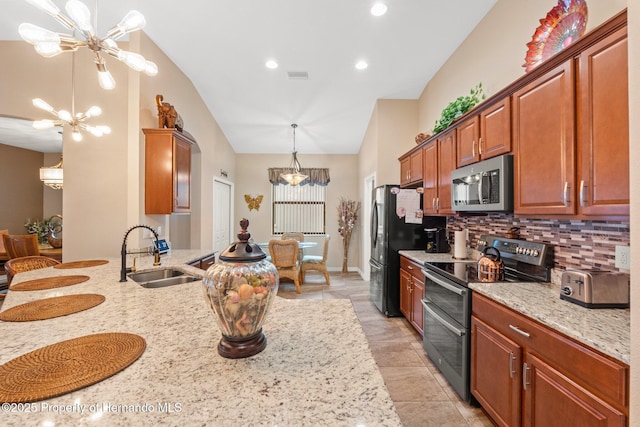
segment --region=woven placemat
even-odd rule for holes
[[[67,275],[61,276],[44,278],[31,280],[11,285],[9,289],[13,291],[25,291],[42,290],[74,285],[89,280],[91,277],[84,275]]]
[[[32,402],[62,395],[99,382],[121,371],[139,358],[146,348],[146,341],[138,335],[127,333],[101,333],[80,337],[43,347],[13,359],[0,366],[0,402],[15,403]]]
[[[106,264],[110,261],[106,260],[84,260],[81,261],[66,262],[54,265],[54,268],[59,269],[64,269],[83,268],[97,266]]]
[[[70,295],[47,298],[26,303],[8,309],[0,313],[0,320],[5,321],[22,322],[48,319],[67,315],[83,311],[101,304],[105,299],[104,295],[94,294],[75,294]]]

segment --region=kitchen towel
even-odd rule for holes
[[[463,230],[461,231],[454,231],[454,258],[459,259],[467,259],[467,240],[468,230]]]

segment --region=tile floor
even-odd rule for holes
[[[283,280],[277,295],[286,298],[326,299],[339,298],[350,298],[368,341],[371,350],[404,426],[411,427],[445,426],[449,427],[464,426],[472,426],[476,427],[493,425],[480,409],[463,402],[425,355],[422,346],[421,337],[404,318],[388,318],[381,314],[371,302],[369,295],[369,283],[362,280],[357,273],[340,274],[335,272],[330,275],[331,285],[327,286],[322,275],[308,272],[300,294],[296,294],[294,283]]]

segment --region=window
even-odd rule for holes
[[[325,234],[326,216],[325,201],[326,195],[326,186],[320,185],[301,185],[297,186],[285,185],[272,185],[272,235],[280,235],[286,232],[302,232],[307,235],[321,235]]]

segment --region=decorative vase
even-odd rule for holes
[[[279,285],[279,279],[276,267],[266,259],[266,255],[257,244],[249,243],[250,235],[246,230],[250,222],[246,219],[240,220],[241,230],[238,235],[238,241],[232,244],[219,256],[219,261],[207,269],[203,281],[204,298],[213,311],[222,334],[218,347],[218,353],[224,357],[234,359],[247,357],[257,354],[266,348],[267,341],[262,329],[263,322],[271,306]]]

